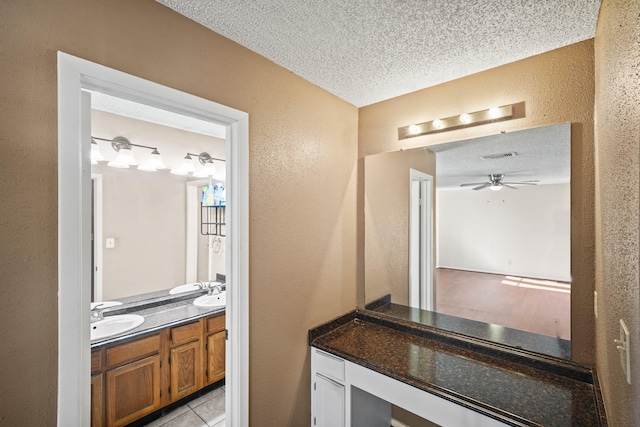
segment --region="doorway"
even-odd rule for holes
[[[226,400],[227,418],[232,425],[248,426],[248,114],[213,102],[63,53],[58,51],[58,255],[58,378],[65,381],[58,381],[58,426],[89,425],[90,407],[90,378],[89,325],[90,287],[85,285],[91,282],[91,246],[90,99],[86,91],[96,91],[173,112],[206,120],[226,127],[225,153],[229,166],[227,199],[232,206],[227,215],[229,238],[227,291],[229,312],[227,319],[228,340],[226,348],[227,370]]]
[[[435,304],[435,297],[433,281],[433,177],[429,175],[414,169],[410,169],[410,208],[409,241],[410,248],[409,259],[409,306],[420,309],[433,311]]]

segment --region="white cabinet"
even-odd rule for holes
[[[313,390],[314,414],[313,425],[317,427],[345,427],[345,386],[339,383],[327,378],[317,372],[314,379]]]
[[[354,363],[350,362],[318,349],[312,347],[311,367],[312,391],[312,427],[388,427],[391,423],[391,404],[396,405],[421,417],[444,427],[503,427],[508,425],[486,415],[471,410],[435,395]]]

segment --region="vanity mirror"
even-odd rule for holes
[[[364,212],[365,234],[365,291],[367,306],[386,297],[392,302],[376,310],[434,326],[526,348],[529,343],[509,342],[509,337],[540,338],[544,345],[532,345],[529,349],[542,352],[548,347],[553,347],[548,354],[570,358],[569,331],[571,282],[570,261],[570,153],[571,125],[567,123],[365,157],[365,191]],[[536,334],[518,334],[518,329]]]
[[[211,178],[180,172],[186,153],[208,153],[215,158],[224,158],[224,139],[96,110],[92,110],[92,135],[108,139],[124,135],[134,144],[155,147],[160,154],[167,168],[154,171],[140,169],[135,165],[128,167],[111,167],[107,162],[115,159],[118,154],[110,142],[95,139],[105,160],[92,165],[93,219],[94,250],[92,256],[95,274],[92,285],[92,301],[116,300],[134,302],[169,294],[169,290],[181,285],[202,280],[215,280],[217,274],[225,274],[225,237],[202,235],[200,204],[204,187],[210,184],[224,185],[225,167],[222,161],[215,162],[216,174]],[[132,146],[138,164],[144,165],[153,152]],[[204,169],[195,156],[191,161],[197,170]]]

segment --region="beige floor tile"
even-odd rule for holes
[[[146,424],[146,427],[157,427],[164,426],[165,424],[181,415],[182,415],[191,410],[187,405],[183,405],[165,414],[159,418],[155,420],[150,423]]]
[[[186,404],[192,409],[205,403],[221,395],[225,396],[224,395],[224,391],[221,387],[211,391],[206,394],[195,399]]]
[[[167,423],[162,425],[162,427],[207,427],[207,425],[196,413],[191,410],[173,419]]]
[[[225,398],[224,394],[220,394],[212,399],[194,408],[193,407],[193,411],[205,421],[209,426],[213,426],[219,423],[225,419]]]

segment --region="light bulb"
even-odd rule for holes
[[[460,122],[466,124],[470,123],[471,121],[471,117],[470,115],[466,113],[462,113],[459,117]]]
[[[418,133],[419,127],[417,125],[413,124],[408,127],[408,131],[410,134],[414,134]]]
[[[159,152],[155,149],[154,149],[151,154],[148,161],[149,165],[156,169],[166,169],[166,167]]]
[[[432,124],[434,128],[439,129],[443,128],[444,125],[441,119],[437,119],[433,120]]]
[[[91,159],[91,164],[97,164],[98,161],[103,161],[105,160],[96,141],[92,138],[91,141],[91,149],[90,153]]]
[[[491,107],[489,110],[489,115],[491,118],[495,118],[499,117],[500,113],[500,109],[497,107]]]

